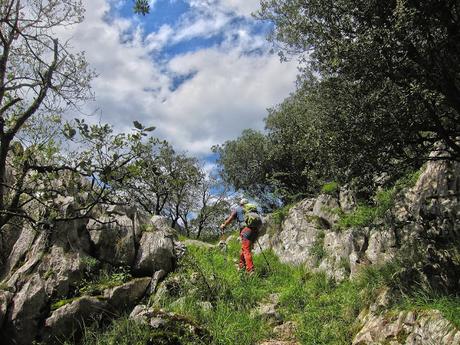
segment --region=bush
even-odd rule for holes
[[[282,223],[287,217],[289,213],[289,210],[292,208],[293,204],[288,204],[284,206],[279,208],[272,212],[271,217],[276,225],[281,225]]]

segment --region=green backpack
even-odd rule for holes
[[[248,203],[243,206],[244,220],[246,226],[254,230],[259,230],[259,229],[262,225],[262,217],[259,215],[257,207],[253,204]]]

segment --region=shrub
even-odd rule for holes
[[[289,210],[292,208],[293,204],[288,204],[284,206],[279,208],[272,212],[271,216],[275,224],[279,225],[283,224],[282,223],[287,217],[289,213]]]
[[[326,252],[324,248],[324,244],[325,232],[326,231],[320,230],[317,234],[315,241],[310,251],[311,255],[316,259],[318,264],[326,255]]]

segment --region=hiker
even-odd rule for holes
[[[262,222],[255,205],[248,203],[248,199],[242,198],[238,207],[233,210],[231,214],[220,227],[223,235],[224,229],[236,219],[240,225],[241,249],[239,265],[239,269],[243,271],[244,267],[248,273],[254,272],[254,268],[251,251],[253,244],[256,239],[258,230]]]

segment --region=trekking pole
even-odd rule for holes
[[[256,239],[256,241],[260,249],[262,255],[267,265],[269,271],[271,270],[270,267],[268,260],[265,255],[258,239]]]
[[[224,262],[227,262],[227,243],[225,241],[225,237],[223,233],[224,232],[222,232],[219,244],[219,246],[224,255]]]

